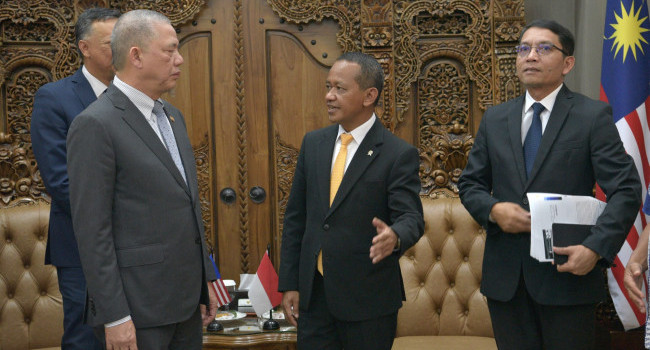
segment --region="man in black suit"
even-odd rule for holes
[[[116,75],[105,93],[74,119],[67,138],[72,217],[83,269],[87,279],[88,297],[86,308],[86,319],[109,349],[202,349],[202,326],[213,320],[216,314],[216,297],[208,284],[217,278],[206,252],[194,156],[182,114],[170,104],[161,99],[161,95],[173,89],[180,75],[180,66],[183,62],[176,33],[168,18],[157,12],[146,10],[134,10],[122,15],[115,25],[111,39],[112,54]]]
[[[303,140],[285,216],[282,244],[279,290],[284,292],[282,304],[289,321],[298,326],[298,346],[303,349],[390,349],[395,335],[398,310],[401,306],[404,294],[398,258],[422,236],[424,225],[420,198],[419,157],[416,149],[388,131],[373,113],[382,88],[384,79],[382,68],[373,57],[360,53],[346,53],[337,59],[328,75],[326,100],[329,118],[335,125],[307,133]]]
[[[82,269],[76,240],[74,236],[70,206],[66,157],[66,139],[69,127],[75,117],[101,94],[111,82],[114,74],[111,62],[110,39],[112,30],[120,14],[119,10],[103,8],[92,8],[83,12],[79,17],[75,26],[76,43],[83,60],[83,66],[72,75],[53,83],[49,83],[40,88],[35,95],[31,123],[31,136],[33,149],[40,173],[51,199],[51,204],[45,262],[56,266],[59,288],[63,299],[64,317],[64,330],[61,346],[65,350],[78,349],[83,350],[100,349],[101,345],[93,334],[92,329],[83,323],[83,314],[86,297],[86,284]]]
[[[487,298],[496,341],[500,349],[593,349],[595,333],[595,304],[605,297],[605,284],[601,269],[595,266],[599,260],[611,264],[623,243],[640,205],[641,186],[633,160],[626,154],[614,123],[610,106],[570,91],[563,83],[564,76],[574,67],[574,40],[571,32],[554,21],[538,20],[527,25],[521,34],[516,63],[517,74],[526,91],[525,95],[489,109],[484,114],[466,167],[459,180],[460,199],[473,217],[487,230],[481,290]],[[527,192],[546,192],[591,196],[596,182],[607,196],[607,206],[588,236],[581,244],[562,248],[554,247],[554,254],[568,255],[568,262],[557,266],[547,263],[541,263],[530,257],[530,233],[531,225]]]

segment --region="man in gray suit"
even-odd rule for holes
[[[201,349],[202,327],[215,317],[217,300],[207,283],[216,279],[206,252],[197,185],[195,161],[182,114],[159,96],[175,87],[183,60],[178,51],[179,43],[174,29],[166,17],[154,11],[136,10],[124,14],[115,25],[111,40],[111,47],[116,76],[104,94],[73,120],[67,140],[70,196],[74,229],[78,244],[83,271],[87,278],[86,320],[110,349]]]

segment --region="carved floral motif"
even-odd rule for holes
[[[285,211],[289,196],[299,153],[298,149],[286,143],[281,140],[279,134],[276,134],[274,146],[275,172],[277,184],[277,200],[278,198],[277,208],[279,208],[278,219],[277,217],[279,232],[282,232],[284,219]]]
[[[45,192],[45,188],[36,165],[31,147],[31,143],[24,141],[21,137],[5,134],[0,132],[0,208],[17,203],[38,200],[45,200],[49,202],[49,197]]]
[[[332,18],[336,20],[341,27],[341,31],[337,35],[337,41],[341,46],[344,52],[351,51],[358,51],[361,45],[360,34],[360,2],[355,0],[266,0],[269,4],[278,15],[283,19],[289,22],[296,23],[306,23],[312,21],[322,21],[323,18]]]

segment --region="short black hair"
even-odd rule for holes
[[[92,24],[98,21],[105,21],[111,19],[116,19],[120,17],[120,11],[116,9],[104,8],[89,8],[79,15],[75,27],[75,43],[82,58],[83,56],[79,48],[79,41],[85,39],[91,31]]]
[[[335,61],[346,61],[355,63],[360,66],[360,74],[354,78],[359,85],[364,90],[368,88],[373,87],[378,90],[378,96],[374,103],[376,105],[383,89],[384,81],[384,75],[383,70],[380,64],[373,56],[359,52],[347,52],[338,57]]]
[[[575,40],[573,34],[568,29],[557,22],[553,20],[543,19],[537,19],[526,25],[523,29],[519,39],[520,43],[524,34],[528,29],[533,28],[541,28],[549,30],[558,36],[561,45],[564,52],[568,53],[568,56],[573,56],[575,45]]]

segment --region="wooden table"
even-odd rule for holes
[[[280,330],[272,331],[265,331],[260,329],[260,323],[256,317],[248,317],[243,319],[234,321],[222,322],[225,330],[217,332],[209,332],[204,329],[203,340],[203,349],[209,349],[228,350],[232,349],[267,350],[296,350],[296,329],[287,322],[283,320],[279,320],[280,326]],[[257,327],[257,329],[251,330],[241,330],[246,327]]]

